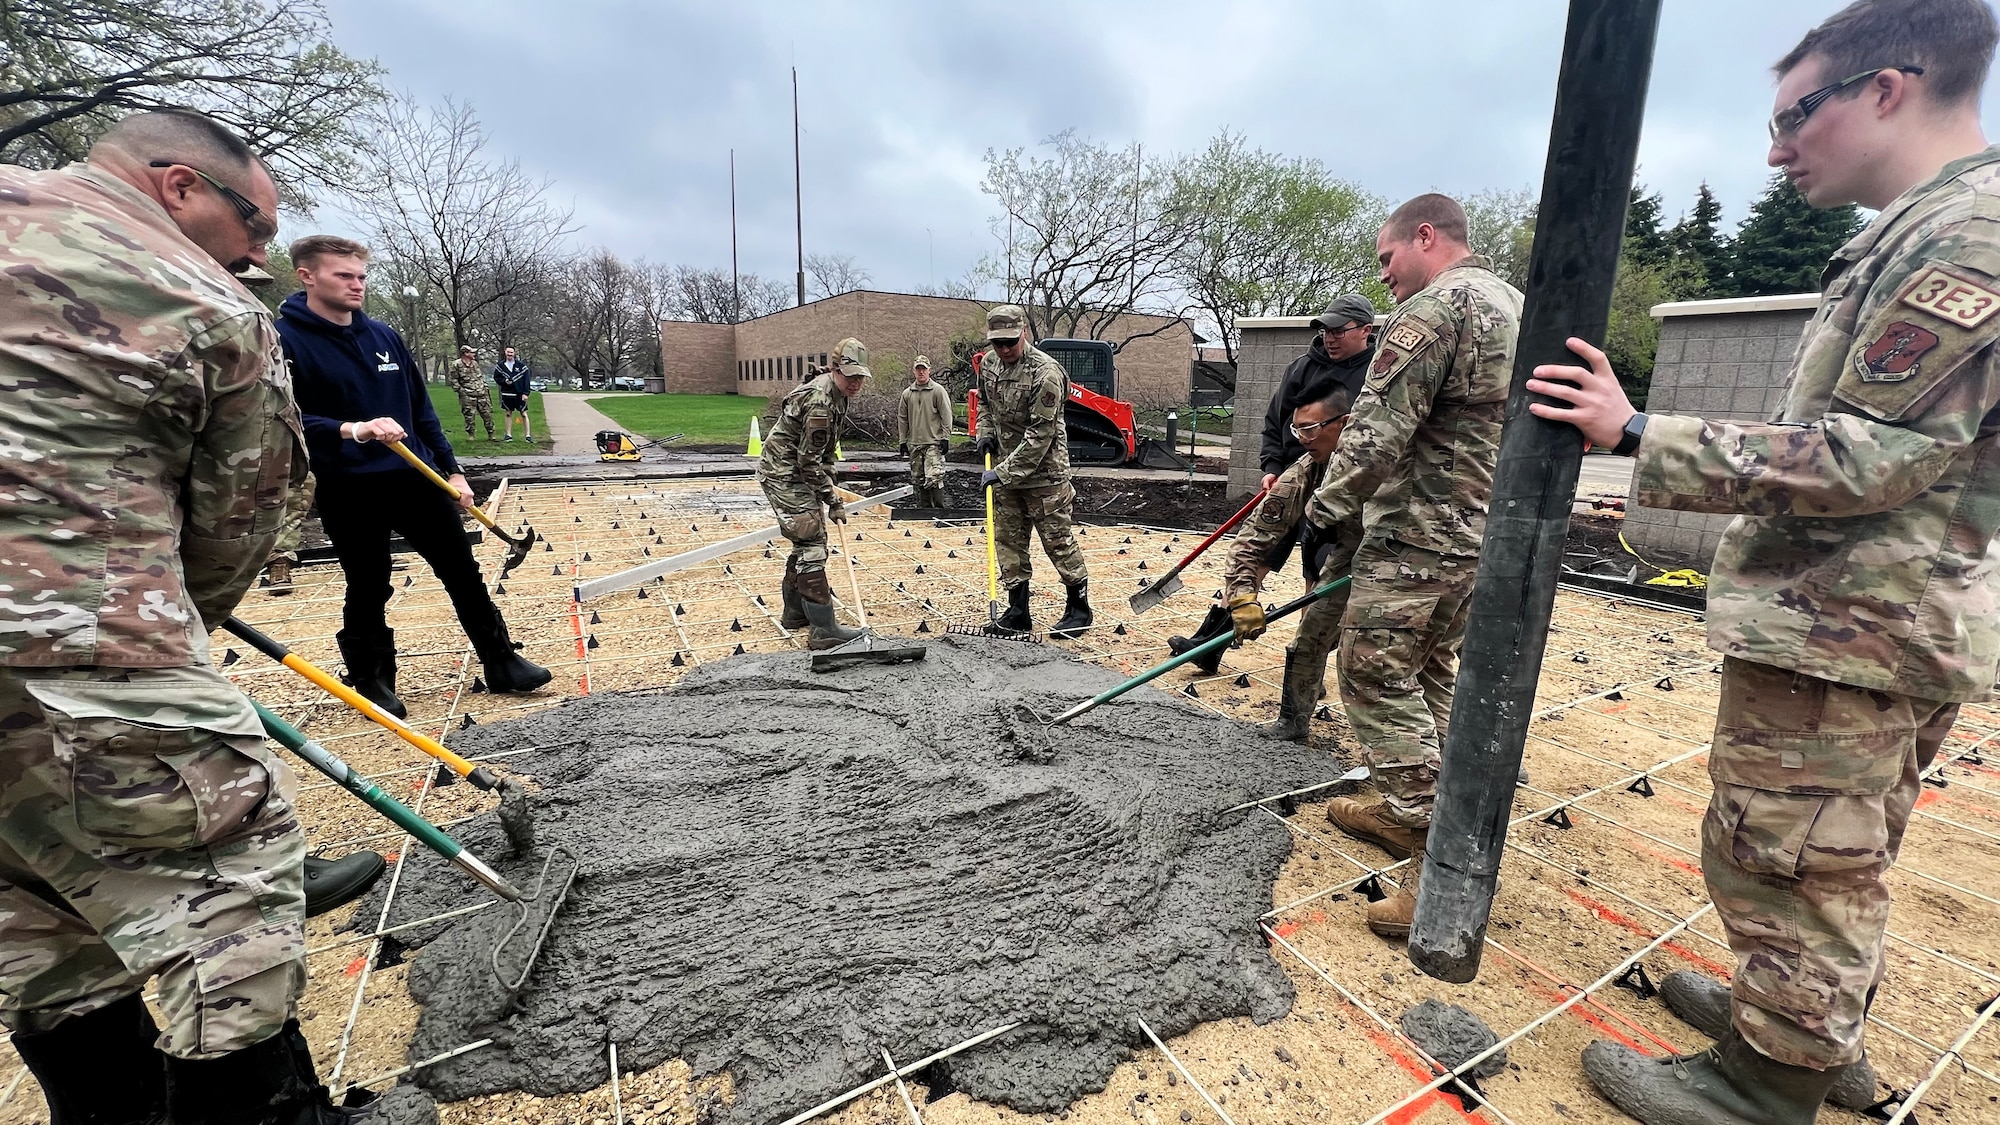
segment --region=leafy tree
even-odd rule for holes
[[[1468,243],[1473,252],[1491,258],[1496,272],[1517,288],[1525,290],[1536,222],[1537,198],[1525,189],[1489,189],[1459,198],[1468,218]]]
[[[0,162],[52,168],[82,157],[96,137],[130,111],[182,106],[206,112],[238,132],[268,161],[288,207],[309,211],[314,188],[344,188],[355,168],[357,115],[382,101],[381,69],[371,61],[349,58],[330,43],[328,20],[319,0],[5,0],[0,3]]]
[[[1854,204],[1828,209],[1812,208],[1782,172],[1775,174],[1740,226],[1731,246],[1732,294],[1746,296],[1817,292],[1821,275],[1830,256],[1860,229],[1863,220]]]
[[[1200,153],[1177,161],[1171,172],[1166,207],[1188,218],[1187,237],[1168,254],[1172,279],[1185,293],[1193,315],[1224,347],[1227,364],[1233,368],[1238,337],[1234,325],[1237,316],[1282,315],[1321,308],[1340,292],[1360,291],[1385,307],[1390,301],[1374,266],[1374,237],[1385,213],[1383,200],[1335,177],[1317,160],[1289,159],[1249,147],[1241,135],[1223,131]]]
[[[1729,282],[1729,251],[1720,233],[1721,204],[1707,183],[1703,182],[1699,187],[1693,208],[1667,233],[1674,260],[1680,267],[1689,289],[1684,298],[1719,296],[1723,294]]]
[[[1663,225],[1661,196],[1656,193],[1647,193],[1643,185],[1635,182],[1630,190],[1621,255],[1640,265],[1658,267],[1666,265],[1671,257],[1671,247]]]

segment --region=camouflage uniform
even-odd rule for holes
[[[1523,295],[1492,272],[1485,258],[1468,257],[1441,271],[1427,287],[1397,307],[1381,331],[1375,360],[1307,517],[1324,530],[1360,516],[1363,540],[1354,558],[1336,669],[1345,710],[1392,818],[1413,829],[1428,826],[1459,647],[1462,642],[1513,365]]]
[[[822,373],[791,391],[781,403],[764,445],[757,472],[758,480],[777,517],[782,532],[792,545],[786,568],[786,586],[796,581],[809,599],[823,603],[832,600],[824,571],[828,559],[826,513],[842,507],[831,476],[837,442],[844,427],[849,405],[847,397],[835,386],[832,373]]]
[[[0,494],[0,884],[0,1018],[17,1031],[39,1031],[134,994],[156,973],[166,1022],[160,1046],[179,1057],[213,1057],[267,1039],[283,1025],[303,987],[303,840],[290,806],[291,776],[268,752],[249,702],[209,665],[208,627],[232,611],[265,561],[305,467],[297,412],[266,309],[181,233],[155,202],[85,162],[52,173],[0,166],[0,212],[9,268],[0,289],[0,442],[8,480]]]
[[[1306,454],[1283,471],[1242,531],[1234,537],[1226,565],[1224,603],[1239,594],[1259,592],[1275,547],[1293,536],[1327,468]],[[1313,685],[1323,684],[1326,658],[1339,643],[1340,626],[1350,589],[1344,587],[1302,610],[1294,639],[1287,647],[1288,667],[1302,660]],[[1359,540],[1359,522],[1350,520],[1335,531],[1336,547],[1326,560],[1325,579],[1349,572]],[[1318,585],[1323,573],[1311,571],[1312,559],[1305,558],[1308,585]]]
[[[909,447],[910,477],[919,490],[920,499],[934,507],[942,506],[945,456],[938,443],[948,442],[952,431],[953,418],[950,394],[942,385],[933,382],[923,386],[913,384],[900,394],[898,420],[898,441]]]
[[[1011,589],[1029,582],[1033,573],[1028,553],[1030,529],[1039,532],[1044,550],[1066,584],[1073,586],[1088,579],[1084,556],[1071,528],[1074,491],[1071,483],[1064,410],[1069,388],[1066,371],[1058,361],[1029,344],[1015,364],[1004,364],[990,348],[980,359],[979,436],[997,439],[1001,455],[993,466],[1000,476],[994,491],[995,547],[1001,586]]]
[[[1709,643],[1728,657],[1710,765],[1715,792],[1703,824],[1703,871],[1740,965],[1732,983],[1736,1027],[1755,1049],[1778,1062],[1824,1069],[1859,1058],[1867,993],[1883,974],[1882,946],[1890,895],[1883,876],[1895,857],[1919,787],[1916,774],[1934,757],[1962,702],[1989,699],[2000,664],[2000,575],[1993,545],[2000,529],[2000,353],[2000,148],[1947,164],[1935,178],[1906,192],[1834,256],[1824,275],[1824,295],[1796,353],[1788,397],[1773,422],[1746,426],[1684,417],[1652,417],[1636,453],[1635,498],[1649,507],[1739,514],[1719,546],[1709,584]]]
[[[461,357],[452,370],[453,385],[459,402],[467,436],[475,436],[473,421],[475,412],[483,423],[488,440],[494,437],[492,409],[487,383],[476,361]]]
[[[302,538],[303,525],[311,509],[316,488],[315,477],[308,475],[304,483],[288,493],[282,525],[273,546],[271,561],[282,560],[293,565],[297,565]]]

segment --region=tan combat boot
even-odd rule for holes
[[[282,557],[269,561],[267,568],[268,588],[271,596],[285,596],[293,592],[293,587],[291,574],[292,564],[290,560]]]
[[[1349,836],[1376,845],[1397,859],[1409,858],[1423,838],[1423,832],[1402,825],[1389,815],[1386,805],[1379,801],[1365,803],[1352,798],[1336,797],[1328,804],[1327,815],[1329,821]]]
[[[1399,872],[1400,886],[1396,893],[1382,900],[1368,904],[1366,911],[1366,920],[1369,929],[1380,937],[1406,939],[1412,928],[1428,830],[1404,830],[1412,833],[1414,840],[1409,856],[1410,864]]]

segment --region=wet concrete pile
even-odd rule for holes
[[[607,1042],[631,1070],[685,1057],[699,1076],[728,1071],[735,1085],[731,1121],[773,1123],[883,1073],[882,1048],[903,1064],[1013,1021],[1025,1026],[931,1069],[920,1080],[1026,1111],[1050,1112],[1101,1086],[1142,1038],[1135,1016],[1167,1036],[1222,1017],[1278,1018],[1290,1009],[1293,989],[1255,928],[1292,841],[1275,818],[1223,808],[1333,778],[1342,766],[1325,752],[1265,740],[1147,687],[1053,732],[1034,721],[1114,684],[1120,677],[1049,647],[951,636],[932,641],[928,663],[812,675],[804,653],[744,656],[702,667],[662,692],[591,698],[454,736],[461,754],[544,747],[504,761],[532,779],[533,854],[515,854],[495,814],[461,825],[457,835],[526,888],[552,846],[572,849],[585,864],[528,985],[511,1011],[488,960],[513,911],[496,909],[420,932],[409,984],[423,1009],[410,1057],[420,1060],[490,1036],[496,1044],[424,1070],[418,1080],[445,1101],[515,1088],[546,1096],[590,1089],[608,1080]],[[475,900],[464,878],[431,857],[411,859],[390,923],[420,919]],[[518,937],[504,959],[512,971],[525,944]]]

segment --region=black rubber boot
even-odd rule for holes
[[[371,640],[354,636],[347,629],[336,633],[336,640],[346,668],[345,682],[370,702],[398,719],[407,718],[407,708],[396,693],[396,668],[393,630],[384,629],[379,639]]]
[[[476,631],[471,628],[467,630],[482,664],[488,690],[497,693],[530,693],[549,683],[554,677],[550,671],[521,657],[517,650],[519,646],[511,640],[503,617],[497,607],[492,610],[491,622]]]
[[[1261,737],[1309,745],[1311,714],[1319,696],[1319,677],[1312,676],[1307,661],[1288,648],[1281,689],[1279,716],[1273,723],[1261,725],[1255,728]]]
[[[1007,590],[1008,608],[1001,616],[996,624],[990,627],[1005,632],[1025,634],[1031,632],[1033,628],[1028,606],[1029,600],[1029,586],[1024,582]]]
[[[1835,1072],[1787,1065],[1761,1055],[1731,1028],[1717,1044],[1698,1054],[1663,1058],[1648,1057],[1622,1044],[1607,1040],[1594,1041],[1582,1054],[1583,1071],[1604,1098],[1645,1125],[1811,1125],[1835,1080]]]
[[[866,630],[844,626],[838,623],[833,605],[809,600],[802,600],[802,606],[811,626],[807,649],[814,651],[823,651],[844,645],[866,635]]]
[[[1730,989],[1707,975],[1693,970],[1680,970],[1666,976],[1658,986],[1661,997],[1673,1013],[1698,1031],[1718,1040],[1728,1033],[1732,1021]],[[1836,1069],[1834,1083],[1826,1099],[1834,1105],[1857,1111],[1866,1109],[1877,1101],[1878,1077],[1865,1051],[1860,1060]],[[1876,990],[1871,989],[1868,1000],[1871,1007]]]
[[[330,861],[308,856],[304,862],[305,909],[307,917],[314,917],[359,898],[369,890],[386,870],[386,859],[374,851],[361,851]]]
[[[1231,616],[1226,606],[1212,605],[1206,616],[1192,637],[1173,636],[1169,638],[1168,645],[1172,655],[1178,656],[1203,643],[1231,630]],[[1217,674],[1222,655],[1228,646],[1221,646],[1189,663],[1211,676]]]
[[[62,1021],[46,1032],[14,1033],[10,1040],[40,1086],[49,1108],[51,1125],[163,1125],[167,1121],[166,1056],[155,1044],[159,1032],[137,992],[98,1010]]]
[[[167,1059],[167,1091],[173,1125],[333,1125],[354,1122],[365,1116],[364,1111],[333,1107],[326,1087],[319,1083],[307,1045],[296,1020],[289,1021],[277,1035],[214,1060]]]
[[[1065,639],[1073,639],[1088,631],[1094,621],[1094,615],[1088,600],[1088,579],[1066,585],[1067,597],[1064,616],[1050,629],[1050,636]]]
[[[781,626],[788,631],[797,631],[807,627],[808,619],[803,608],[797,582],[796,559],[788,557],[781,587],[782,605]]]

